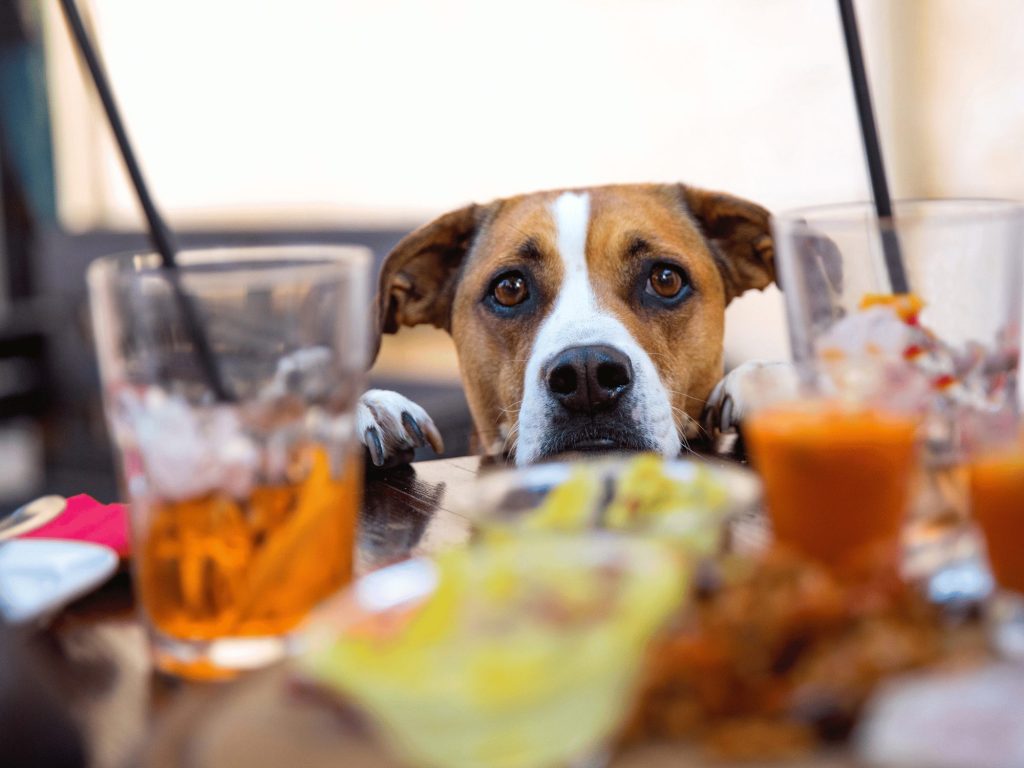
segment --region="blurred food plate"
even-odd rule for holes
[[[490,765],[496,768],[536,768],[565,764],[573,758],[599,750],[624,716],[641,675],[643,652],[650,638],[688,596],[688,572],[674,550],[661,542],[596,533],[583,536],[521,537],[440,553],[434,558],[410,560],[363,576],[349,591],[325,606],[310,626],[309,653],[300,660],[302,672],[322,688],[354,702],[371,715],[391,745],[412,764],[461,768]]]
[[[167,715],[158,721],[138,763],[143,768],[177,768],[183,764],[201,768],[243,765],[252,768],[276,768],[292,765],[308,768],[335,768],[352,765],[361,768],[407,768],[383,745],[360,715],[339,702],[326,702],[296,687],[288,667],[275,667],[228,686],[199,687],[176,699]],[[668,743],[635,747],[613,757],[609,768],[822,768],[863,768],[852,754],[841,751],[785,761],[748,761],[737,763],[704,757],[694,745]]]
[[[667,460],[653,453],[636,456],[547,463],[516,470],[499,470],[480,476],[474,491],[459,498],[460,512],[472,520],[480,531],[511,530],[518,532],[576,532],[588,530],[614,530],[674,540],[700,554],[710,554],[720,545],[725,524],[756,508],[760,497],[760,484],[754,473],[736,464],[698,459]]]

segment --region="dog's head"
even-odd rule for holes
[[[745,200],[680,185],[621,185],[525,195],[452,211],[409,235],[387,257],[380,276],[379,328],[389,334],[403,325],[431,324],[449,331],[455,341],[471,410],[478,430],[488,447],[512,449],[519,465],[571,450],[654,450],[674,457],[696,424],[706,397],[722,374],[724,310],[729,301],[749,289],[766,287],[774,278],[774,256],[767,210]]]

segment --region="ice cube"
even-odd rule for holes
[[[179,397],[169,395],[156,387],[149,387],[140,395],[134,390],[124,390],[119,397],[119,415],[142,459],[150,491],[164,499],[177,500],[197,497],[216,490],[238,498],[248,495],[254,483],[259,461],[259,451],[251,438],[246,434],[234,408],[226,405],[194,407]]]
[[[852,358],[867,356],[902,356],[906,350],[922,340],[923,331],[904,322],[892,308],[887,306],[874,306],[867,309],[850,313],[832,325],[817,341],[817,352],[824,356],[840,356]]]
[[[275,399],[288,394],[298,394],[306,400],[317,400],[329,394],[334,379],[333,370],[334,358],[330,349],[319,346],[297,350],[281,358],[278,362],[273,379],[260,393],[261,399]]]

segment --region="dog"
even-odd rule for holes
[[[449,332],[455,343],[466,394],[480,443],[489,452],[524,466],[566,452],[651,451],[675,457],[710,428],[728,429],[739,418],[737,381],[746,373],[743,365],[723,379],[723,337],[726,305],[748,290],[764,289],[776,279],[769,211],[754,202],[682,184],[629,184],[546,191],[469,205],[445,214],[408,235],[387,256],[380,271],[377,310],[378,339],[403,327],[428,323]],[[369,390],[357,405],[357,430],[375,466],[408,461],[416,447],[428,444],[439,453],[444,447],[437,427],[421,407],[396,392]]]

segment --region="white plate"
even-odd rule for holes
[[[0,613],[5,621],[16,624],[31,622],[49,617],[62,607],[105,582],[118,568],[118,558],[114,550],[97,544],[51,539],[31,539],[0,542]]]

